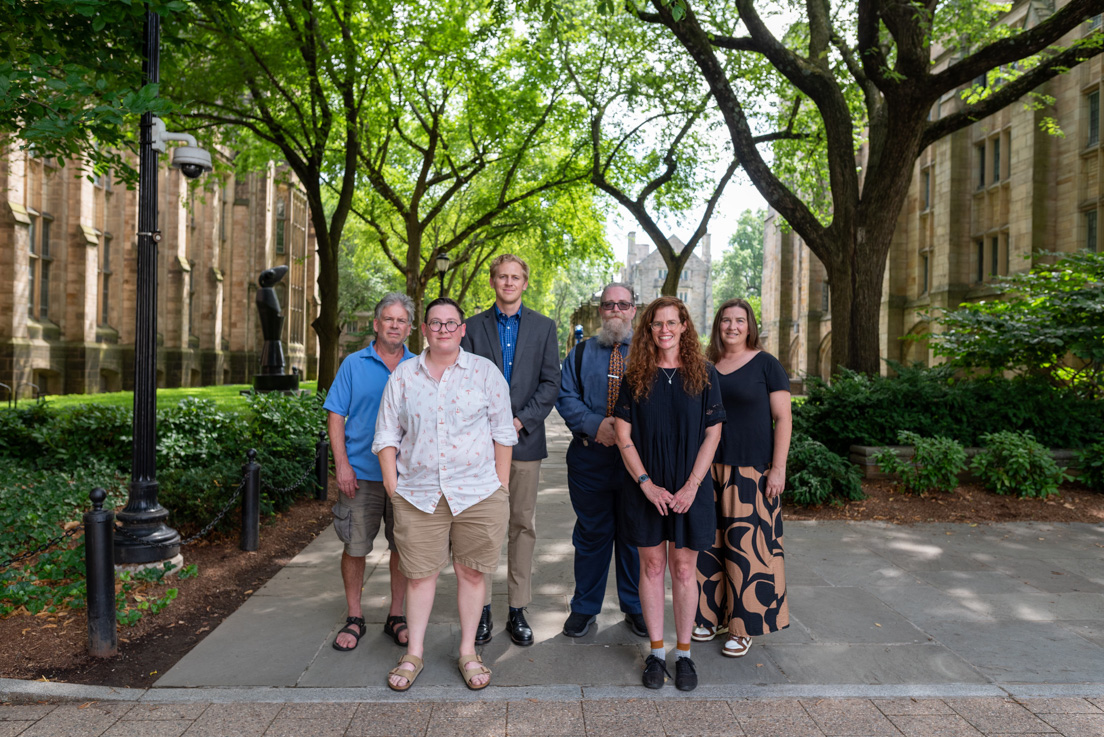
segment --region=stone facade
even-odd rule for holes
[[[1035,90],[1054,99],[1052,105],[1033,111],[1020,101],[939,141],[923,151],[915,165],[910,193],[899,217],[888,260],[881,302],[880,339],[882,356],[901,362],[936,363],[925,342],[905,339],[939,327],[925,322],[918,313],[931,308],[954,308],[963,302],[995,297],[992,276],[1026,272],[1041,258],[1039,251],[1073,252],[1082,249],[1098,250],[1104,156],[1101,144],[1101,57],[1095,57]],[[762,323],[766,350],[777,356],[792,377],[829,376],[831,335],[830,298],[825,268],[796,235],[786,230],[777,213],[769,212],[765,230]],[[1020,1],[1014,4],[1005,21],[1015,26],[1036,24],[1047,12],[1044,3]],[[946,116],[961,103],[957,93],[948,94],[932,109],[932,116]],[[1064,136],[1049,135],[1041,125],[1046,117],[1058,121]],[[1086,23],[1074,33],[1086,34],[1095,24]],[[949,62],[940,58],[936,70]]]
[[[6,196],[0,208],[0,379],[22,398],[40,394],[94,393],[132,388],[136,299],[137,193],[102,177],[91,180],[82,164],[31,157],[7,141],[0,156],[0,189]],[[221,182],[210,174],[193,184],[162,160],[159,184],[158,343],[158,386],[170,387],[249,382],[257,367],[262,341],[254,301],[257,277],[264,268],[287,263],[292,270],[278,288],[285,315],[284,338],[288,365],[312,377],[317,370],[317,342],[309,326],[317,312],[315,251],[305,198],[287,169],[272,164],[262,172]]]
[[[710,239],[710,235],[706,233],[702,238],[695,253],[691,255],[684,268],[679,283],[677,295],[687,306],[699,334],[707,334],[712,324],[713,314]],[[622,271],[620,280],[633,285],[640,305],[646,305],[659,296],[667,273],[667,266],[658,250],[652,248],[649,242],[636,242],[636,232],[629,232],[628,237],[628,250],[627,265]],[[671,237],[669,241],[675,253],[680,253],[686,245],[676,237]]]

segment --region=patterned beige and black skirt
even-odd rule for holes
[[[712,471],[718,531],[713,546],[699,553],[697,567],[699,594],[696,624],[716,628],[728,627],[730,633],[745,636],[758,636],[785,628],[789,625],[784,566],[783,533],[780,499],[767,500],[765,493],[767,467],[737,467],[714,463]]]

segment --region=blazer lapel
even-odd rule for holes
[[[530,311],[522,305],[520,315],[522,324],[527,324],[528,329],[524,330],[519,329],[519,333],[517,343],[515,350],[514,372],[525,371],[531,367],[531,363],[524,360],[519,360],[523,355],[537,355],[538,351],[533,349],[533,345],[538,337],[532,327],[532,319],[527,319],[526,313]]]
[[[497,323],[493,307],[484,313],[485,317],[483,321],[484,328],[486,332],[486,338],[491,347],[495,363],[501,372],[504,372],[503,359],[500,340],[498,334]]]

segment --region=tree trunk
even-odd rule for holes
[[[339,279],[337,250],[329,232],[318,229],[316,224],[316,239],[319,262],[319,273],[317,281],[319,289],[320,305],[319,314],[311,324],[319,340],[318,389],[328,389],[332,383],[337,371],[340,333],[338,302],[339,288]]]

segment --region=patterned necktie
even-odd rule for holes
[[[620,343],[616,343],[613,347],[610,358],[608,374],[608,387],[607,408],[606,417],[612,416],[619,392],[619,388],[624,371],[624,364],[623,357],[620,350]]]

